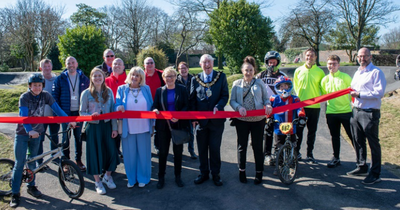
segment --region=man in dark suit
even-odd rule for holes
[[[213,70],[213,66],[214,58],[208,54],[204,54],[200,60],[200,66],[202,67],[203,71],[192,78],[190,93],[190,110],[197,111],[213,111],[214,115],[218,111],[223,111],[228,101],[229,95],[227,79],[225,74],[221,72],[217,72]],[[221,164],[220,149],[224,127],[225,119],[207,119],[205,120],[192,121],[193,125],[196,129],[196,134],[200,164],[200,170],[201,174],[194,180],[194,184],[200,184],[209,179],[210,170],[213,177],[214,184],[217,186],[222,186],[222,182],[219,176]]]
[[[112,64],[115,58],[115,56],[114,52],[110,49],[106,49],[103,53],[103,58],[104,62],[100,65],[95,68],[97,68],[102,69],[106,76],[107,77],[109,77],[112,72]]]

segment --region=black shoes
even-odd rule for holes
[[[17,194],[12,194],[11,200],[9,205],[10,205],[11,208],[15,208],[19,206],[20,202],[20,195],[19,193]]]
[[[242,183],[247,183],[246,172],[244,171],[239,171],[239,181]]]
[[[42,196],[42,193],[35,187],[37,186],[28,186],[27,193],[36,198],[38,198]]]
[[[201,184],[209,179],[209,176],[207,175],[200,174],[194,181],[195,184]],[[213,175],[213,181],[216,186],[221,186],[223,185],[222,180],[221,180],[219,175]]]
[[[175,176],[175,181],[178,187],[183,187],[184,185],[183,181],[181,180],[181,176],[179,175],[180,176]]]
[[[377,183],[381,181],[380,177],[378,176],[376,176],[371,173],[362,181],[362,184],[371,185],[375,183]]]
[[[259,184],[262,182],[263,172],[256,172],[255,179],[254,180],[254,184],[258,185]]]
[[[199,157],[194,153],[196,152],[190,152],[191,159],[196,159]]]
[[[209,178],[209,176],[207,175],[200,174],[194,181],[195,184],[202,184],[203,182],[208,180]]]
[[[333,168],[339,165],[340,165],[340,159],[338,158],[333,157],[332,159],[327,165],[328,168]]]
[[[300,152],[299,152],[297,156],[297,160],[300,161],[302,160],[302,156]]]
[[[349,172],[347,172],[347,175],[352,176],[367,176],[368,174],[368,166],[364,165],[366,166],[359,166],[355,169]]]
[[[308,157],[307,155],[306,161],[314,164],[317,164],[317,162],[313,156],[314,155],[309,155]]]
[[[164,177],[159,177],[159,182],[158,180],[157,187],[158,189],[162,189],[164,187],[165,179]]]
[[[219,175],[213,175],[213,181],[216,186],[222,186],[223,185],[222,180],[221,180]]]

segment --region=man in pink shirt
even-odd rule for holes
[[[351,88],[355,90],[349,93],[355,99],[353,105],[353,115],[351,119],[351,126],[353,138],[353,144],[355,149],[357,160],[357,168],[347,173],[350,176],[368,176],[361,182],[364,184],[373,184],[381,181],[380,177],[381,167],[381,147],[379,141],[379,125],[380,115],[381,99],[384,95],[386,86],[386,81],[384,73],[377,67],[372,64],[372,56],[369,49],[365,48],[361,48],[357,55],[360,66],[352,78]],[[371,151],[372,162],[370,171],[368,170],[366,140],[367,138]]]

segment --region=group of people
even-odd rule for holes
[[[262,173],[265,159],[270,166],[276,165],[272,150],[273,139],[275,139],[275,153],[285,141],[286,135],[282,134],[278,125],[282,122],[291,122],[297,118],[303,118],[304,124],[297,124],[291,132],[291,139],[296,147],[298,161],[302,159],[300,148],[302,142],[304,126],[307,126],[308,132],[307,137],[306,162],[317,163],[313,153],[320,112],[320,104],[318,103],[301,108],[284,112],[271,114],[273,108],[303,101],[351,87],[351,93],[327,101],[326,112],[327,125],[330,131],[333,151],[333,156],[327,165],[328,169],[340,165],[340,131],[342,124],[355,150],[357,167],[346,174],[350,176],[367,176],[361,183],[366,184],[373,184],[381,181],[380,177],[381,165],[381,150],[379,140],[379,126],[381,99],[384,95],[386,84],[385,76],[379,68],[373,65],[371,53],[368,48],[361,48],[358,52],[358,61],[360,66],[352,79],[349,75],[339,70],[340,64],[340,58],[336,55],[330,55],[327,59],[327,67],[329,72],[326,76],[324,71],[316,65],[316,51],[312,48],[305,50],[305,65],[296,68],[292,82],[279,68],[281,59],[279,53],[274,51],[267,52],[264,59],[267,70],[260,73],[256,76],[257,66],[253,57],[249,56],[245,58],[241,70],[244,77],[233,83],[230,101],[231,108],[240,113],[241,117],[233,120],[236,126],[239,170],[239,182],[247,183],[246,172],[246,154],[250,133],[256,168],[254,183],[258,184],[262,182]],[[366,162],[366,142],[367,138],[371,149],[372,161],[370,170]],[[246,117],[248,110],[265,109],[265,116],[256,116]],[[263,144],[262,139],[265,125],[265,134],[264,152],[262,148]],[[277,176],[278,172],[276,168],[273,174]]]
[[[272,146],[274,137],[276,150],[283,144],[284,138],[277,127],[267,129],[267,137],[263,146],[263,136],[266,123],[272,116],[273,108],[302,101],[349,87],[355,89],[350,94],[355,100],[352,109],[350,96],[346,95],[327,101],[327,122],[332,135],[333,157],[327,167],[334,167],[340,164],[340,129],[341,123],[352,140],[357,156],[357,168],[347,174],[352,175],[369,175],[362,183],[371,184],[380,181],[381,155],[378,134],[380,100],[383,95],[386,84],[385,78],[381,70],[372,64],[370,51],[364,47],[357,53],[360,66],[353,79],[338,70],[340,61],[339,56],[329,56],[327,65],[330,72],[326,77],[323,71],[315,65],[316,53],[312,48],[305,51],[306,63],[295,71],[293,82],[284,73],[279,71],[280,55],[274,51],[267,52],[264,60],[267,70],[258,74],[256,60],[250,56],[246,57],[241,68],[244,77],[233,83],[230,100],[227,79],[224,73],[213,70],[214,57],[207,54],[201,56],[199,63],[203,71],[196,75],[188,75],[189,65],[184,62],[179,63],[177,73],[171,66],[162,71],[156,69],[154,60],[150,57],[144,59],[144,70],[140,67],[133,67],[126,76],[124,63],[109,48],[103,52],[104,63],[91,71],[89,78],[79,69],[77,60],[71,56],[66,59],[66,69],[58,76],[53,75],[51,60],[45,59],[39,64],[43,74],[33,74],[29,79],[29,90],[21,96],[19,102],[20,116],[95,116],[117,111],[153,111],[157,114],[161,111],[211,111],[215,114],[219,111],[223,111],[228,101],[232,108],[240,113],[241,117],[234,120],[236,125],[238,149],[239,181],[246,184],[246,158],[248,139],[250,133],[256,163],[254,184],[262,183],[265,156],[269,164],[273,164]],[[226,119],[218,119],[184,120],[173,118],[169,120],[159,119],[123,119],[101,120],[79,123],[62,124],[62,131],[74,126],[75,148],[75,160],[80,169],[94,176],[96,193],[102,194],[107,193],[103,183],[110,189],[116,188],[112,174],[123,157],[128,182],[126,187],[145,187],[151,180],[151,138],[154,137],[154,147],[159,158],[158,179],[157,188],[161,190],[165,186],[166,164],[172,137],[171,129],[187,130],[191,136],[188,148],[191,158],[200,160],[200,173],[193,183],[201,184],[209,179],[211,174],[213,183],[217,186],[224,185],[220,176],[221,162],[221,143]],[[54,142],[58,143],[59,124],[18,124],[15,140],[15,165],[13,170],[11,207],[19,206],[20,199],[20,185],[23,166],[28,148],[32,157],[43,152],[43,138],[40,134],[46,131],[48,126]],[[320,104],[314,104],[306,107],[281,113],[274,113],[272,117],[280,122],[287,122],[299,117],[307,118],[307,161],[316,163],[313,152],[320,110]],[[181,178],[183,145],[172,142],[174,157],[174,169],[175,181],[178,187],[185,186]],[[304,126],[298,126],[292,131],[299,152],[302,139]],[[86,132],[86,166],[81,162],[82,152],[81,132]],[[371,171],[366,164],[366,137],[371,147],[372,155]],[[28,183],[28,193],[35,197],[42,196],[34,182]],[[265,115],[247,117],[247,111],[265,109]],[[66,158],[70,158],[69,139],[63,134],[65,145],[64,153]],[[194,151],[194,135],[197,141],[198,157]]]

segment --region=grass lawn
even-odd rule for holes
[[[0,91],[0,104],[1,104],[0,108],[0,112],[18,112],[18,108],[19,98],[21,95],[23,93],[27,91],[28,85],[26,84],[22,85],[20,85],[10,86],[14,88],[12,89],[4,89]]]
[[[0,149],[1,147],[0,154],[0,158],[5,158],[14,159],[13,156],[13,139],[0,133]],[[9,207],[10,197],[8,196],[0,196],[0,208],[1,210],[6,209],[10,209]],[[7,184],[9,183],[6,183],[0,182],[0,185]],[[1,185],[0,188],[5,189]]]

